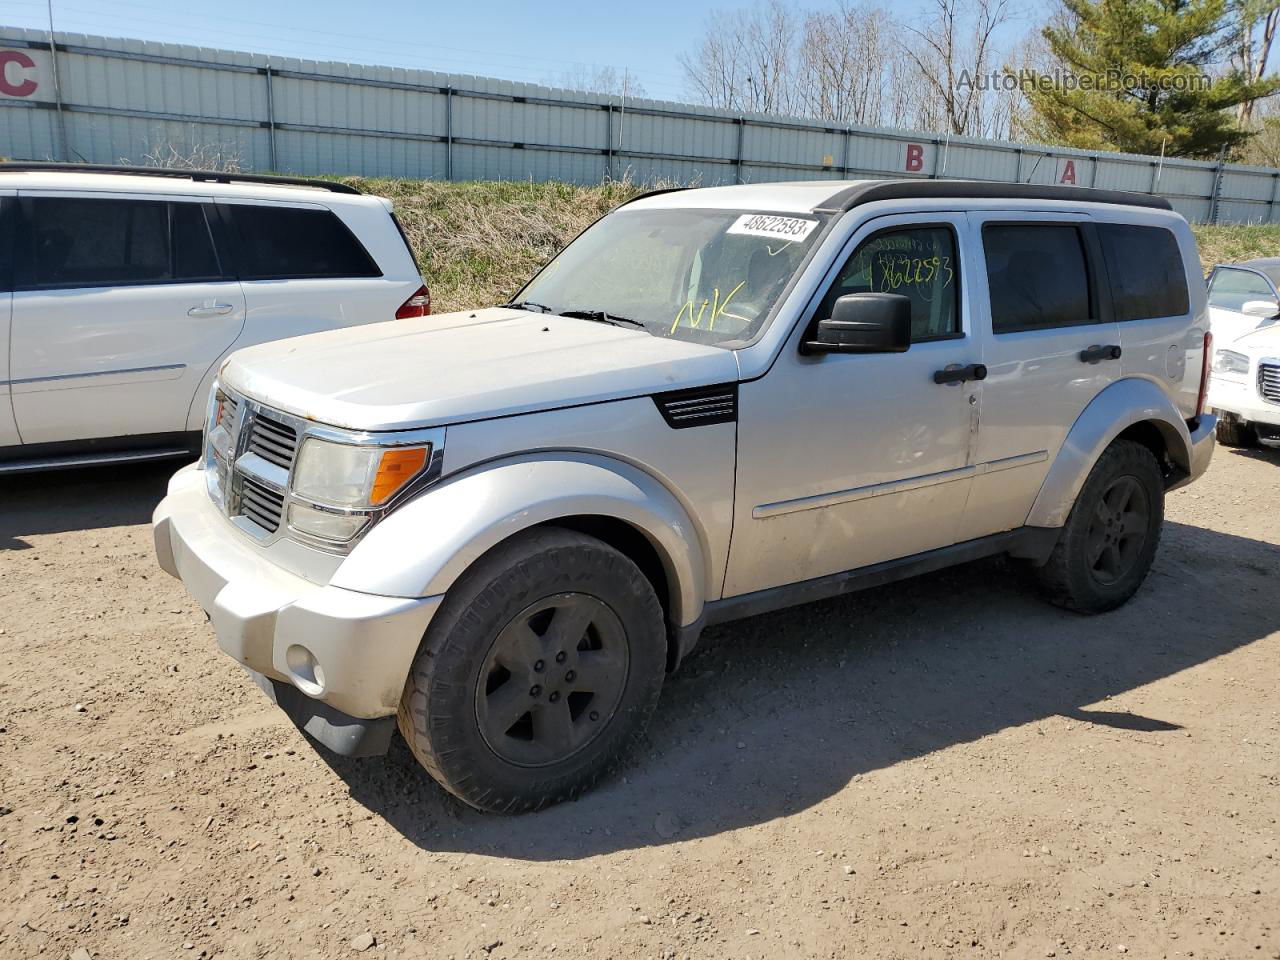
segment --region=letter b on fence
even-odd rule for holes
[[[918,172],[922,171],[924,163],[924,149],[923,145],[915,143],[907,143],[906,150],[904,170],[908,172]]]

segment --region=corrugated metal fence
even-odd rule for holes
[[[59,34],[52,49],[44,33],[0,26],[0,155],[23,159],[68,159],[100,163],[137,162],[170,148],[234,157],[244,170],[454,179],[531,179],[594,183],[608,177],[714,184],[765,180],[905,176],[1074,184],[1162,194],[1189,220],[1225,223],[1280,222],[1280,170],[1064,149],[817,123],[755,114],[742,115],[681,104],[593,95],[492,79],[396,68],[308,61],[144,41]]]

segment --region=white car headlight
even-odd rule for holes
[[[1212,368],[1215,373],[1229,373],[1248,374],[1250,367],[1250,361],[1248,356],[1234,351],[1224,349],[1216,352]]]
[[[294,469],[293,492],[296,496],[321,504],[340,508],[361,510],[379,507],[388,502],[422,471],[430,458],[430,445],[394,447],[347,444],[311,437],[306,439]]]

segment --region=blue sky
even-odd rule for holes
[[[332,0],[220,0],[213,4],[177,4],[154,0],[52,0],[57,30],[170,41],[328,60],[344,60],[493,76],[542,83],[578,65],[613,65],[639,76],[650,97],[678,99],[685,89],[676,54],[694,45],[707,12],[726,3],[713,0],[648,0],[642,15],[622,19],[604,12],[605,4],[575,0],[535,3],[512,0],[473,0],[467,3],[395,0],[355,3]],[[44,29],[47,22],[46,0],[2,0],[1,24]]]
[[[336,0],[220,0],[213,4],[177,4],[156,0],[53,0],[55,25],[59,30],[160,40],[325,60],[342,60],[484,75],[531,82],[554,82],[566,72],[606,64],[639,77],[649,97],[683,100],[686,89],[677,55],[693,49],[703,32],[705,18],[713,9],[747,6],[751,0],[647,0],[633,16],[622,17],[597,0],[546,0],[540,3],[511,0],[475,0],[465,3],[430,0],[377,0],[353,3]],[[0,24],[44,29],[47,22],[46,0],[2,0]],[[896,11],[919,11],[926,0],[907,0],[891,4]],[[821,7],[831,3],[814,0],[802,6]],[[1020,34],[1029,24],[1019,23],[1012,27]]]

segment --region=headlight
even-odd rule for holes
[[[350,509],[367,509],[384,505],[421,472],[429,459],[430,445],[407,447],[386,447],[338,443],[313,437],[305,440],[294,471],[293,490],[295,495],[321,504]]]
[[[1250,361],[1248,356],[1234,351],[1226,350],[1220,350],[1216,352],[1212,368],[1214,372],[1248,374],[1250,367]]]

